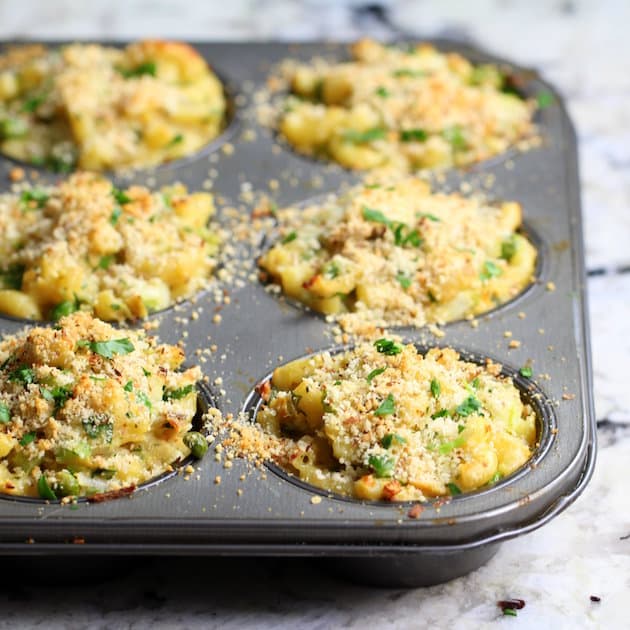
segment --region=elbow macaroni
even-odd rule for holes
[[[456,194],[432,194],[427,183],[415,178],[406,178],[391,184],[370,184],[357,187],[344,195],[304,209],[288,208],[278,213],[282,239],[260,258],[259,264],[282,289],[285,294],[320,312],[335,316],[345,328],[354,332],[367,332],[377,326],[406,325],[422,326],[426,323],[447,322],[484,312],[512,298],[531,282],[535,268],[536,250],[524,235],[517,232],[521,224],[521,208],[518,203],[508,202],[492,205]]]
[[[183,351],[175,346],[159,345],[142,332],[120,331],[84,313],[77,313],[61,319],[57,328],[33,328],[21,335],[5,338],[0,347],[0,493],[47,498],[87,495],[112,491],[142,483],[166,471],[190,454],[184,440],[197,410],[196,382],[202,376],[198,367],[177,372],[184,359]]]
[[[330,159],[350,169],[368,169],[383,166],[400,168],[407,171],[467,165],[501,153],[516,142],[533,134],[532,116],[535,104],[524,100],[510,89],[509,80],[496,65],[475,66],[457,53],[442,54],[431,45],[421,44],[405,50],[364,39],[351,46],[352,62],[329,63],[319,59],[308,65],[286,62],[283,68],[283,78],[293,94],[286,101],[278,123],[281,133],[298,152]]]
[[[121,192],[100,175],[76,174],[52,189],[26,189],[19,195],[0,196],[0,285],[0,312],[29,319],[56,319],[75,310],[91,311],[104,321],[146,317],[149,313],[169,306],[177,299],[190,296],[205,285],[213,269],[220,239],[219,233],[205,226],[214,212],[213,197],[207,193],[188,193],[182,185],[174,185],[157,194],[137,185]]]
[[[529,459],[536,441],[536,417],[531,407],[523,402],[511,379],[500,375],[501,366],[490,362],[483,366],[461,360],[453,349],[432,349],[423,358],[414,347],[383,339],[374,344],[362,343],[353,350],[334,355],[326,353],[280,366],[274,371],[270,388],[262,390],[264,402],[256,417],[263,430],[275,437],[277,444],[268,451],[282,468],[317,487],[365,500],[417,500],[475,490],[491,484],[515,471]]]
[[[191,46],[175,42],[148,40],[134,43],[122,49],[91,44],[75,44],[56,49],[36,45],[13,48],[0,57],[0,151],[10,157],[51,168],[59,172],[69,172],[76,167],[95,171],[152,166],[194,153],[219,134],[224,124],[226,105],[222,85],[201,56]]]

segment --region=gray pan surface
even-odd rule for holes
[[[327,496],[271,469],[253,469],[237,459],[229,469],[215,459],[212,448],[187,481],[181,473],[137,491],[133,496],[99,504],[80,503],[73,507],[0,497],[0,552],[7,554],[218,554],[319,555],[347,558],[346,569],[364,573],[366,559],[389,559],[381,578],[391,583],[401,561],[416,574],[411,583],[435,583],[475,568],[493,553],[499,541],[532,530],[562,511],[582,490],[593,472],[595,437],[575,133],[559,95],[534,73],[507,65],[527,76],[526,94],[552,91],[555,103],[539,112],[538,121],[544,141],[541,147],[481,163],[466,171],[449,170],[438,188],[454,189],[464,182],[480,188],[493,175],[492,197],[518,200],[523,206],[526,227],[541,249],[537,282],[515,300],[479,318],[476,329],[467,320],[444,326],[445,337],[436,340],[427,330],[397,329],[406,340],[424,346],[449,345],[478,357],[491,356],[513,374],[530,360],[545,425],[533,464],[489,490],[426,503],[418,519],[408,517],[409,504],[372,504]],[[225,81],[236,104],[234,120],[222,138],[199,155],[118,181],[162,185],[181,180],[195,191],[210,177],[220,213],[229,204],[248,214],[252,209],[241,201],[243,190],[266,190],[279,206],[295,203],[358,180],[360,175],[297,155],[256,122],[251,101],[256,88],[262,86],[272,65],[285,57],[309,58],[321,53],[338,58],[346,56],[344,44],[211,44],[196,45]],[[212,291],[150,318],[160,323],[156,333],[162,342],[176,343],[184,331],[188,363],[196,360],[194,352],[214,344],[219,348],[200,366],[209,379],[211,393],[222,412],[234,414],[257,403],[252,388],[280,362],[334,346],[329,324],[321,317],[279,299],[251,280],[241,287],[227,286],[231,302],[220,307],[221,323],[212,322],[217,306]],[[502,61],[475,49],[438,41],[438,48],[460,51],[473,61]],[[0,333],[14,333],[26,324],[0,316]],[[0,157],[0,176],[4,180],[15,163]],[[522,345],[510,350],[505,330]],[[53,182],[57,176],[42,171],[39,182]],[[235,150],[225,152],[220,145],[229,140]],[[272,178],[281,182],[277,191],[268,187]],[[201,315],[195,320],[189,317],[194,309]],[[311,503],[313,496],[322,496],[322,502]],[[516,379],[526,389],[527,381]]]

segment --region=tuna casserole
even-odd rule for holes
[[[176,346],[160,345],[140,332],[118,330],[86,313],[75,313],[60,320],[56,327],[35,328],[0,341],[0,492],[49,499],[107,492],[136,485],[171,469],[172,464],[188,456],[190,439],[199,435],[189,433],[197,408],[195,382],[202,376],[198,367],[176,372],[184,359],[183,351]]]
[[[287,82],[292,95],[286,101],[279,122],[280,132],[298,152],[330,159],[348,168],[361,169],[388,166],[409,170],[468,165],[501,153],[516,142],[533,134],[532,116],[535,104],[525,100],[512,89],[510,81],[497,65],[485,64],[476,66],[457,53],[441,53],[431,45],[421,44],[402,49],[364,39],[351,46],[352,62],[332,63],[320,59],[308,64],[286,63],[283,67],[283,80]]]
[[[139,185],[121,191],[100,175],[79,173],[51,188],[26,188],[19,194],[0,195],[0,312],[29,319],[56,319],[77,310],[91,311],[103,320],[121,320],[141,317],[170,305],[179,298],[188,297],[205,285],[215,264],[220,234],[205,225],[214,211],[213,198],[209,193],[188,193],[182,185],[174,185],[153,193]]]
[[[321,312],[338,318],[343,327],[353,332],[364,332],[377,326],[408,325],[420,326],[434,322],[447,322],[486,311],[517,295],[533,278],[537,251],[524,235],[518,233],[522,218],[521,206],[515,202],[493,204],[455,194],[432,193],[428,184],[416,178],[406,178],[393,184],[369,184],[355,187],[347,193],[304,208],[288,208],[277,213],[281,236],[279,241],[259,259],[260,266],[286,294]]]
[[[226,104],[222,85],[205,61],[192,47],[182,43],[149,40],[134,43],[122,49],[92,44],[75,44],[53,49],[37,45],[15,47],[0,56],[0,152],[16,159],[47,167],[59,172],[69,172],[76,167],[95,171],[152,166],[194,153],[219,134],[224,124]]]
[[[383,338],[373,343],[362,343],[352,350],[333,355],[326,353],[289,363],[276,369],[271,380],[259,388],[264,402],[256,418],[265,431],[276,439],[268,453],[277,464],[300,479],[321,489],[360,499],[397,501],[418,500],[476,490],[493,483],[517,470],[529,459],[536,441],[536,416],[531,407],[523,402],[511,378],[501,376],[501,366],[488,361],[485,367],[465,361],[452,349],[432,349],[423,357],[413,345],[402,345],[395,340]]]

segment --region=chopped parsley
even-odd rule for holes
[[[391,225],[391,221],[379,210],[370,208],[364,205],[362,209],[362,214],[363,218],[367,221],[379,223],[385,225],[389,227]]]
[[[386,454],[382,455],[373,455],[369,457],[368,462],[369,466],[373,469],[375,476],[379,478],[391,477],[393,473],[395,465],[395,461],[394,458]]]
[[[102,269],[103,270],[107,270],[111,264],[115,257],[112,255],[106,255],[101,257],[98,264],[98,268]]]
[[[72,301],[70,300],[64,301],[56,305],[50,312],[50,316],[53,321],[57,321],[62,317],[66,316],[79,310],[80,306],[79,301],[76,299]]]
[[[34,96],[24,101],[21,110],[24,112],[34,113],[40,105],[44,103],[46,99],[46,95],[43,94]]]
[[[5,424],[9,423],[11,420],[10,411],[8,406],[4,403],[0,402],[0,423]]]
[[[155,77],[157,72],[157,67],[155,62],[151,61],[146,61],[130,69],[118,68],[118,72],[126,79],[131,78],[135,78],[140,77],[145,75],[149,75]]]
[[[130,380],[124,385],[123,389],[128,392],[134,391],[133,390],[133,382],[134,381]]]
[[[433,378],[430,383],[430,389],[432,396],[436,399],[440,398],[441,391],[441,387],[440,383],[437,379]]]
[[[431,213],[425,213],[419,212],[415,214],[417,218],[426,218],[431,221],[436,222],[441,222],[440,218]]]
[[[0,284],[9,289],[19,290],[21,288],[25,267],[22,265],[14,265],[9,266],[7,269],[0,271]]]
[[[404,290],[408,289],[411,285],[412,283],[412,279],[408,276],[405,274],[401,272],[400,272],[396,275],[396,279]]]
[[[364,131],[359,131],[350,129],[343,132],[342,137],[344,141],[356,144],[362,144],[369,143],[373,141],[385,138],[386,130],[381,127],[375,127]]]
[[[111,193],[118,204],[123,205],[131,202],[133,200],[123,191],[115,187],[112,187]]]
[[[433,419],[440,418],[442,417],[446,417],[450,415],[450,412],[446,409],[442,409],[431,415],[432,420]]]
[[[403,247],[402,246],[409,244],[415,247],[419,247],[423,242],[417,230],[414,229],[405,234],[405,230],[409,228],[403,223],[399,223],[393,228],[395,245]]]
[[[190,384],[183,387],[171,390],[165,390],[162,397],[164,401],[173,400],[179,400],[191,394],[194,390],[194,384]]]
[[[386,369],[386,367],[381,367],[383,368],[377,368],[371,371],[366,378],[367,382],[370,383],[377,376],[383,373]]]
[[[110,416],[103,413],[90,415],[87,419],[82,420],[82,426],[87,435],[92,439],[101,438],[107,443],[111,443],[113,436],[113,422]]]
[[[104,341],[95,341],[79,340],[76,344],[80,347],[87,347],[93,352],[105,358],[111,359],[115,355],[125,355],[133,352],[135,348],[128,338],[121,338],[123,339]]]
[[[112,225],[116,225],[122,213],[122,209],[119,207],[115,207],[112,212],[110,216],[110,222]]]
[[[35,382],[35,374],[33,369],[25,366],[22,366],[12,371],[9,375],[9,380],[13,382],[21,382],[24,386]]]
[[[322,269],[322,273],[324,277],[328,279],[332,279],[336,278],[340,275],[341,271],[338,265],[335,261],[329,261]]]
[[[415,129],[401,130],[399,135],[401,142],[423,142],[427,140],[428,136],[427,132],[423,129],[419,128],[413,128]]]
[[[453,496],[457,495],[462,494],[461,490],[456,484],[451,482],[452,483],[447,483],[446,485],[449,490],[450,494]]]
[[[375,94],[380,97],[383,98],[387,98],[392,95],[391,94],[387,88],[380,86],[375,90]]]
[[[382,338],[374,342],[374,345],[379,353],[381,353],[390,356],[398,354],[402,352],[402,346],[391,340],[384,338]]]
[[[24,190],[20,195],[20,202],[30,208],[31,201],[35,203],[37,208],[41,208],[45,205],[49,198],[49,194],[42,190],[35,188],[28,190]]]
[[[499,472],[497,471],[493,476],[488,483],[490,484],[494,484],[501,480],[503,477],[503,475]]]
[[[389,433],[384,436],[381,440],[381,445],[386,449],[390,448],[394,442],[398,442],[400,444],[406,443],[406,439],[403,437],[395,433]]]
[[[500,276],[502,273],[502,269],[492,261],[486,261],[483,266],[482,271],[479,276],[482,281],[486,281],[492,278]]]
[[[374,414],[378,416],[385,416],[394,414],[396,410],[395,407],[395,401],[393,395],[390,393],[385,400],[383,400],[379,406],[374,410]]]
[[[19,445],[24,447],[33,442],[36,438],[36,431],[32,431],[23,435],[23,436],[19,441]]]
[[[65,405],[72,392],[72,386],[55,386],[50,390],[43,388],[40,389],[42,396],[47,400],[54,403],[55,410],[59,409]]]
[[[536,99],[539,108],[544,109],[552,105],[555,101],[554,97],[552,93],[548,91],[542,91],[537,94]]]
[[[183,134],[176,134],[170,141],[167,146],[170,147],[174,146],[183,142],[184,138]]]
[[[473,396],[468,396],[462,403],[456,407],[455,412],[458,416],[465,417],[480,410],[482,406],[479,400]]]
[[[531,378],[533,374],[533,369],[529,366],[524,366],[519,369],[519,371],[520,375],[526,378]]]
[[[282,239],[282,244],[286,244],[291,242],[295,240],[297,237],[297,232],[295,231],[291,231],[287,236]]]
[[[427,72],[423,70],[417,70],[406,68],[396,69],[392,74],[394,76],[399,78],[404,77],[408,77],[417,78],[422,77],[427,75]]]
[[[151,410],[153,406],[151,401],[145,392],[141,391],[137,391],[136,396],[137,400],[142,403],[146,407]]]

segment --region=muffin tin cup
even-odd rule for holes
[[[409,517],[410,505],[355,502],[322,495],[236,457],[227,468],[223,457],[215,458],[212,447],[188,480],[177,474],[125,499],[99,504],[80,503],[76,508],[0,500],[0,552],[6,555],[78,556],[97,555],[256,555],[324,557],[354,579],[406,586],[436,583],[470,571],[489,559],[501,541],[533,530],[561,512],[581,493],[591,476],[595,458],[595,438],[575,134],[559,95],[536,75],[528,74],[527,95],[544,89],[554,94],[554,104],[538,114],[543,141],[540,147],[481,163],[465,171],[449,170],[433,178],[435,190],[455,190],[461,185],[484,189],[493,199],[514,199],[523,205],[525,226],[541,240],[539,272],[535,284],[512,301],[478,318],[476,327],[462,320],[443,327],[444,337],[437,340],[428,329],[397,328],[406,341],[425,347],[444,345],[464,349],[478,357],[490,357],[514,370],[531,364],[534,381],[552,408],[555,425],[546,451],[535,466],[486,491],[461,495],[455,501],[428,501],[418,518]],[[217,219],[226,218],[225,205],[233,205],[253,231],[249,191],[264,191],[282,208],[359,181],[361,174],[330,165],[312,163],[275,142],[273,131],[257,124],[252,92],[263,87],[272,66],[288,56],[308,59],[321,53],[341,59],[346,56],[344,44],[197,44],[198,51],[232,83],[240,128],[228,147],[150,172],[136,172],[129,182],[159,187],[179,180],[193,190],[208,189],[207,179],[217,198]],[[322,318],[277,299],[254,279],[238,285],[226,284],[229,304],[211,290],[150,318],[162,343],[184,342],[188,362],[198,361],[211,386],[222,392],[215,402],[223,413],[239,414],[257,380],[281,363],[336,345],[331,325]],[[459,51],[474,61],[506,63],[471,47],[442,42],[441,49]],[[25,323],[0,317],[0,333],[16,333]],[[14,163],[0,159],[0,177],[6,177]],[[54,182],[54,174],[40,173],[39,183]]]

